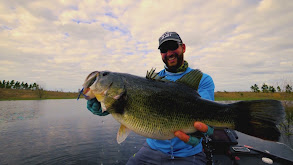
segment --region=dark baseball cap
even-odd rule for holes
[[[163,43],[170,40],[177,41],[178,43],[182,43],[182,41],[179,35],[177,34],[179,33],[173,32],[165,32],[159,39],[159,45],[158,50],[162,44]]]

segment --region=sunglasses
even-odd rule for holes
[[[179,43],[175,41],[168,41],[164,43],[159,47],[161,48],[159,48],[161,53],[167,53],[168,50],[174,51],[174,50],[178,49],[179,45]]]

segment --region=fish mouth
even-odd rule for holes
[[[104,90],[99,90],[98,92],[96,89],[94,93],[91,87],[94,86],[92,85],[99,81],[101,72],[97,71],[93,71],[95,72],[90,73],[87,77],[84,84],[83,83],[83,87],[79,94],[78,98],[78,100],[81,94],[85,97],[85,99],[89,100],[95,98],[99,101],[105,100],[104,99],[104,98],[107,93],[111,87],[113,83],[113,82],[110,83],[108,87],[104,88]]]
[[[83,85],[82,85],[83,87],[78,96],[77,101],[80,98],[81,94],[85,97],[85,99],[89,100],[95,97],[91,91],[90,88],[97,80],[99,76],[99,72],[97,71],[93,71],[95,72],[90,73],[87,77]]]
[[[90,73],[87,77],[84,84],[83,85],[84,88],[87,89],[85,88],[90,88],[90,85],[91,87],[93,83],[94,85],[94,83],[99,77],[99,72],[97,71],[93,71],[95,72]]]

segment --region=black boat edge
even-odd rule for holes
[[[214,134],[210,137],[204,137],[202,144],[208,160],[207,165],[221,165],[232,164],[241,165],[264,164],[275,164],[286,165],[293,164],[293,150],[289,147],[280,143],[269,141],[264,140],[247,135],[224,127],[214,127]]]

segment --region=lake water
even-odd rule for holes
[[[0,165],[9,164],[9,165],[24,164],[26,165],[39,164],[125,164],[129,158],[131,156],[140,149],[145,140],[145,138],[133,133],[130,134],[126,141],[119,145],[116,141],[116,134],[120,125],[110,115],[103,117],[96,116],[86,109],[86,101],[82,99],[78,101],[74,100],[61,100],[7,101],[0,101]]]
[[[0,165],[9,165],[20,164],[24,165],[45,164],[107,164],[125,164],[130,157],[139,150],[145,141],[144,137],[131,133],[127,139],[121,144],[117,144],[116,139],[116,133],[120,126],[110,115],[102,117],[94,115],[86,109],[86,100],[82,99],[78,101],[74,100],[43,100],[21,101],[0,101]],[[290,140],[284,141],[288,145],[293,145]]]

